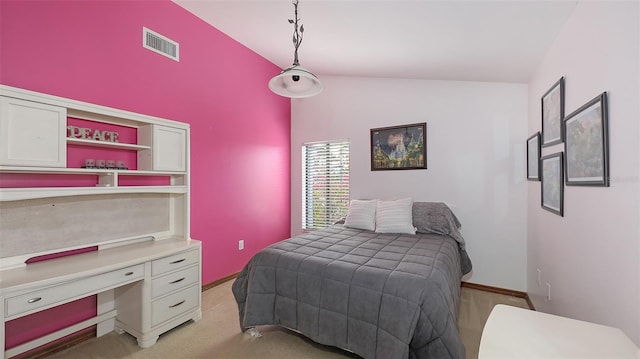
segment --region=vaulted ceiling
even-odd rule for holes
[[[320,76],[331,75],[446,80],[505,82],[527,82],[549,47],[577,4],[572,1],[423,1],[300,0],[298,8],[300,21],[304,26],[304,39],[299,50],[300,64]],[[292,25],[286,20],[294,18],[294,7],[289,0],[265,1],[173,0],[179,5],[280,67],[289,67],[293,61]]]

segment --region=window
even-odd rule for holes
[[[304,143],[302,147],[302,188],[303,192],[302,215],[302,229],[315,229],[327,227],[346,215],[349,198],[349,141],[331,141],[325,142]]]

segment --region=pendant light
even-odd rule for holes
[[[304,28],[302,24],[298,28],[298,0],[293,0],[295,20],[288,19],[289,23],[294,25],[293,44],[294,42],[294,61],[292,66],[285,69],[279,74],[272,78],[269,82],[269,88],[275,93],[284,97],[297,98],[301,98],[310,97],[319,94],[322,90],[322,85],[317,76],[299,64],[298,57],[298,49],[303,39]]]

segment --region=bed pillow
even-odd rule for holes
[[[351,200],[348,210],[348,212],[344,222],[344,227],[374,231],[376,224],[376,208],[377,200]]]
[[[376,214],[375,218],[376,224],[375,232],[380,233],[398,233],[415,234],[416,230],[412,222],[412,210],[413,202],[411,198],[402,199],[390,201],[383,201],[379,200],[377,203]]]
[[[462,243],[464,243],[458,229],[462,227],[458,219],[448,206],[444,203],[438,202],[414,202],[412,212],[413,225],[416,227],[418,233],[432,233],[444,235],[449,235]]]

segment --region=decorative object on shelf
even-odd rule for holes
[[[382,170],[427,169],[426,136],[426,123],[418,123],[416,124],[370,129],[371,147],[371,171]]]
[[[67,138],[77,138],[97,141],[110,142],[118,143],[119,141],[118,137],[119,137],[118,133],[114,131],[106,131],[108,130],[101,131],[97,129],[93,130],[89,128],[80,127],[74,126],[67,126]]]
[[[566,158],[565,163],[566,185],[598,186],[610,187],[608,149],[608,120],[607,93],[604,92],[588,102],[566,117],[563,123],[565,138],[565,152]]]
[[[541,154],[540,136],[540,132],[536,132],[536,133],[527,139],[527,179],[531,181],[540,181],[540,169],[539,165]]]
[[[85,159],[83,168],[90,169],[111,169],[128,170],[124,161],[105,160]]]
[[[546,147],[563,142],[562,121],[564,117],[564,77],[562,77],[541,97],[542,111],[542,147]]]
[[[298,0],[293,0],[294,10],[294,19],[288,19],[289,23],[294,25],[293,41],[294,45],[294,58],[293,65],[285,69],[279,74],[269,81],[269,88],[275,93],[284,97],[297,98],[301,98],[310,97],[319,94],[322,90],[322,84],[317,76],[299,64],[298,55],[298,49],[303,39],[304,31],[304,27],[301,23],[298,28]]]
[[[541,180],[541,204],[542,208],[559,215],[563,217],[563,190],[564,186],[563,173],[563,152],[559,152],[541,158],[540,162],[542,179]]]

